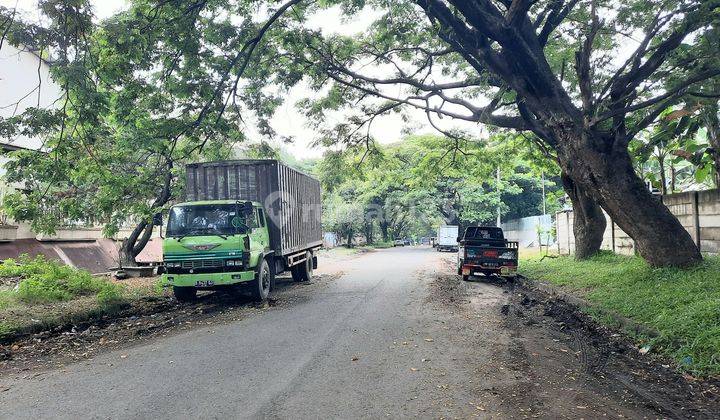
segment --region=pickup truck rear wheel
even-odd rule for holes
[[[180,287],[174,286],[173,291],[174,295],[178,301],[187,302],[195,300],[197,296],[197,289],[193,287]]]
[[[262,260],[261,262],[255,278],[251,283],[251,292],[252,298],[256,301],[263,301],[267,299],[270,291],[272,280],[270,269],[266,260]]]

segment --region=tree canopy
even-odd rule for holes
[[[559,175],[559,168],[549,160],[547,166],[538,166],[536,161],[517,151],[530,149],[523,138],[505,139],[506,135],[497,135],[487,143],[469,139],[457,145],[449,138],[433,135],[409,136],[401,142],[388,145],[375,145],[373,152],[368,158],[363,149],[352,149],[341,152],[329,152],[313,166],[312,170],[322,182],[324,194],[324,227],[349,243],[358,233],[371,241],[376,238],[387,241],[397,238],[432,236],[440,224],[452,224],[464,226],[475,224],[495,224],[498,210],[504,220],[542,213],[542,172],[547,171],[548,179],[545,183],[548,212],[559,209],[558,191],[561,187],[550,179]],[[502,167],[500,181],[496,179],[497,167]]]
[[[145,217],[162,205],[163,177],[157,171],[131,188],[142,193],[140,208],[123,208],[122,187],[108,188],[106,203],[75,198],[107,182],[92,170],[95,142],[104,143],[112,163],[100,162],[111,187],[132,162],[144,164],[139,174],[152,174],[148,166],[168,172],[181,161],[227,150],[224,146],[244,139],[244,120],[257,127],[260,135],[274,135],[269,119],[290,88],[302,82],[316,92],[298,105],[316,126],[319,143],[364,146],[369,153],[374,149],[370,127],[379,115],[419,110],[455,147],[470,136],[440,123],[441,118],[518,131],[561,167],[563,184],[576,210],[576,239],[589,253],[598,249],[605,221],[600,206],[636,241],[639,253],[654,265],[687,265],[701,258],[691,238],[669,211],[652,197],[635,169],[637,163],[627,150],[640,134],[654,125],[670,106],[705,101],[716,105],[720,55],[717,48],[720,0],[611,1],[607,0],[356,0],[290,1],[210,0],[132,1],[129,10],[95,26],[86,0],[42,0],[40,6],[49,23],[40,25],[23,24],[8,10],[3,11],[2,38],[28,44],[55,57],[54,75],[69,94],[61,109],[48,112],[33,110],[2,124],[4,132],[31,130],[52,133],[45,158],[26,159],[27,169],[15,167],[12,176],[39,184],[35,191],[54,190],[56,199],[46,200],[46,194],[21,197],[11,203],[15,216],[38,215],[40,204],[54,208],[42,214],[66,214],[74,205],[106,222],[124,217],[111,214],[107,201],[118,204],[119,213]],[[339,8],[345,19],[356,19],[370,9],[376,12],[365,32],[349,35],[322,31],[308,24],[311,17]],[[329,117],[340,111],[346,115],[338,125]],[[68,168],[59,163],[62,153],[70,156]],[[708,121],[718,118],[709,111]]]

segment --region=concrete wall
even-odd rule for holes
[[[678,220],[688,232],[703,253],[720,254],[720,189],[713,190],[688,192],[665,195],[659,198],[678,219]],[[635,253],[634,241],[612,221],[606,213],[607,223],[602,248],[613,251],[620,254],[631,255]],[[573,253],[575,249],[575,242],[572,230],[573,212],[569,210],[556,213],[556,221],[558,236],[558,248],[561,253]]]
[[[23,46],[14,46],[5,41],[0,52],[0,112],[0,117],[7,118],[21,113],[29,107],[52,108],[62,105],[61,100],[63,93],[61,88],[50,77],[50,68],[48,64]],[[42,145],[42,139],[20,134],[11,139],[0,139],[4,143],[9,143],[17,147],[38,150]]]
[[[552,215],[539,215],[506,221],[500,224],[505,236],[508,240],[519,242],[520,247],[535,247],[539,246],[538,241],[538,225],[545,231],[550,232],[552,229]],[[542,244],[553,243],[554,239],[550,233],[547,233],[541,236]]]

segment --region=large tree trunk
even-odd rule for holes
[[[575,182],[564,172],[561,176],[564,189],[571,201],[573,206],[573,215],[574,219],[573,230],[575,241],[575,258],[579,260],[586,259],[596,254],[600,251],[606,226],[606,218],[601,208],[597,203],[579,184]]]
[[[366,239],[366,244],[370,246],[373,242],[373,225],[372,221],[367,222],[367,220],[364,225],[364,232]]]
[[[146,220],[141,220],[135,227],[128,238],[123,241],[119,254],[119,262],[121,267],[137,265],[136,258],[143,250],[151,238],[154,226],[153,223]],[[171,196],[172,171],[173,165],[172,159],[166,162],[166,171],[164,175],[164,182],[157,197],[153,203],[151,208],[156,208],[164,206],[170,200]]]
[[[389,239],[388,232],[389,226],[388,222],[383,219],[381,219],[379,223],[380,228],[382,236],[384,242],[387,242]]]
[[[353,245],[353,239],[354,233],[352,229],[349,229],[347,232],[347,245],[350,249]]]
[[[652,195],[633,169],[632,162],[626,147],[608,148],[600,149],[598,145],[608,144],[605,139],[585,137],[590,134],[565,130],[554,132],[558,137],[563,136],[558,149],[558,156],[561,166],[575,182],[580,183],[584,188],[602,207],[609,214],[613,221],[635,241],[637,252],[653,266],[688,266],[702,259],[700,252],[689,234],[658,197]]]
[[[123,241],[119,254],[121,267],[133,266],[137,266],[136,258],[142,251],[150,240],[153,229],[153,224],[146,221],[141,221],[135,227],[128,238]]]
[[[634,172],[627,149],[631,134],[651,123],[652,118],[638,120],[636,111],[645,107],[650,118],[661,108],[654,108],[673,96],[656,96],[654,101],[637,102],[638,91],[646,81],[661,73],[662,66],[682,44],[684,36],[707,23],[698,17],[716,5],[718,0],[706,1],[709,7],[686,14],[678,23],[682,30],[672,31],[658,43],[658,47],[639,47],[636,63],[624,67],[612,76],[606,89],[594,81],[593,44],[603,27],[592,6],[589,29],[579,36],[583,43],[575,50],[575,65],[578,95],[570,93],[548,61],[545,46],[553,30],[565,20],[565,16],[554,22],[548,16],[539,36],[536,32],[538,22],[531,21],[525,13],[534,1],[447,1],[416,0],[433,24],[439,26],[438,34],[474,68],[482,78],[497,79],[489,84],[503,88],[507,86],[516,93],[519,118],[491,113],[504,106],[498,106],[500,95],[486,107],[477,108],[477,121],[514,129],[532,131],[556,150],[562,169],[597,201],[620,227],[635,240],[638,252],[652,265],[686,266],[701,260],[699,250],[681,224],[659,200],[653,196]],[[505,14],[497,4],[509,5]],[[569,2],[568,13],[575,2]],[[627,122],[632,122],[632,128],[628,130]]]

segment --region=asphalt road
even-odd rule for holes
[[[18,377],[5,384],[10,388],[0,395],[0,413],[3,418],[220,418],[235,417],[264,418],[371,417],[429,415],[457,412],[449,404],[448,382],[467,382],[460,358],[466,356],[462,348],[448,349],[453,331],[440,314],[428,307],[426,286],[433,273],[442,269],[441,255],[427,248],[406,247],[369,253],[340,261],[329,261],[325,270],[341,270],[344,274],[338,279],[293,302],[229,324],[200,328],[98,356],[88,361],[27,378]],[[473,358],[480,357],[484,349],[476,349]],[[473,405],[460,411],[477,410]]]
[[[483,281],[463,282],[453,271],[453,254],[436,252],[426,247],[403,247],[350,256],[327,255],[320,257],[320,272],[326,274],[309,283],[281,282],[276,295],[277,305],[258,310],[246,305],[227,310],[231,316],[205,319],[182,330],[167,330],[166,336],[154,335],[60,368],[0,375],[0,419],[88,418],[153,419],[202,418],[592,418],[633,418],[686,417],[687,400],[672,401],[676,389],[657,386],[665,374],[644,381],[643,363],[625,364],[627,359],[607,350],[607,344],[594,345],[596,338],[547,315],[558,308],[547,307],[517,291]],[[693,417],[704,417],[714,409],[704,408]]]

